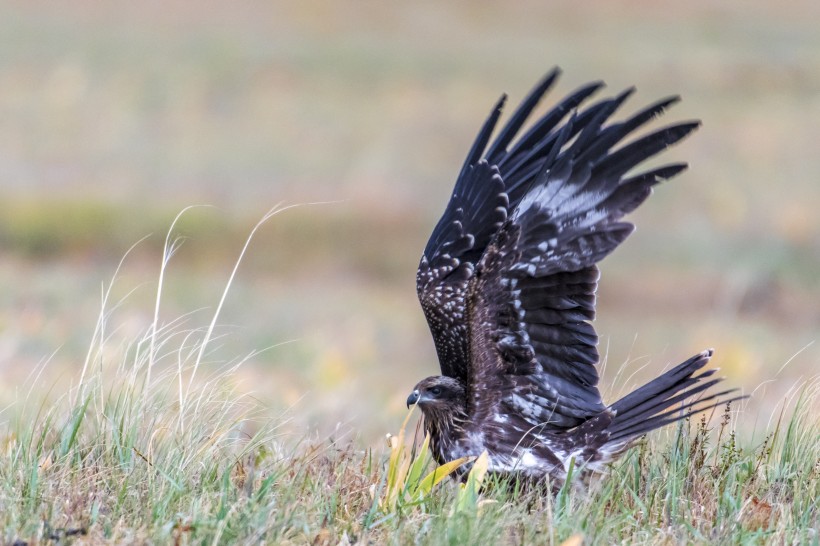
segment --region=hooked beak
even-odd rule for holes
[[[414,390],[409,396],[406,401],[408,410],[412,405],[413,405],[417,403],[419,400],[420,395],[418,390]]]

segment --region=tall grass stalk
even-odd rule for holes
[[[195,207],[193,206],[188,206],[178,213],[172,222],[170,227],[167,231],[163,247],[163,252],[161,264],[159,271],[156,293],[154,312],[153,318],[150,329],[150,337],[149,358],[146,373],[146,383],[150,384],[151,380],[151,373],[155,362],[157,331],[159,320],[163,289],[166,270],[171,259],[181,244],[182,240],[178,238],[171,239],[178,221],[187,211]],[[179,370],[179,397],[182,401],[182,395],[181,370]]]

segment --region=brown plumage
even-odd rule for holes
[[[717,382],[713,370],[702,371],[713,351],[704,351],[609,406],[604,405],[597,387],[598,337],[593,327],[598,270],[595,264],[616,248],[635,228],[620,219],[647,199],[654,185],[681,172],[687,166],[678,162],[629,175],[634,167],[684,138],[700,124],[696,121],[675,123],[623,143],[630,135],[679,100],[676,96],[659,101],[618,122],[609,119],[634,90],[587,105],[583,103],[603,85],[592,82],[569,94],[518,135],[530,114],[558,77],[555,68],[533,90],[490,143],[506,97],[502,97],[483,126],[461,170],[449,202],[424,251],[417,274],[417,292],[434,339],[442,374],[418,382],[407,402],[421,407],[435,458],[440,462],[488,451],[490,471],[536,481],[551,479],[553,484],[563,482],[571,460],[583,473],[599,470],[648,431],[727,402],[727,392],[705,392]]]

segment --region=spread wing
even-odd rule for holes
[[[518,203],[547,160],[547,154],[559,133],[558,124],[575,108],[602,86],[600,82],[586,85],[566,97],[540,118],[513,146],[509,146],[541,99],[554,84],[560,72],[556,67],[540,81],[521,104],[488,148],[493,131],[500,117],[506,97],[502,96],[483,125],[464,163],[445,211],[432,233],[423,253],[417,273],[417,293],[434,340],[443,374],[467,380],[470,374],[466,312],[467,289],[477,264],[491,239]],[[581,128],[596,110],[594,106],[585,112],[575,126]]]
[[[601,100],[579,111],[580,105],[604,85],[599,82],[587,84],[566,96],[539,118],[519,136],[523,126],[540,101],[557,79],[559,71],[555,69],[537,84],[490,143],[493,132],[506,99],[502,96],[481,129],[465,161],[446,209],[433,231],[422,256],[417,273],[417,292],[434,340],[443,374],[473,383],[474,363],[469,347],[470,339],[467,311],[470,286],[474,281],[476,269],[492,240],[535,187],[543,187],[547,173],[555,180],[557,166],[569,171],[565,174],[576,179],[591,169],[591,161],[609,157],[608,161],[600,164],[594,180],[616,179],[641,160],[659,151],[662,138],[637,143],[637,148],[623,147],[620,152],[608,155],[608,150],[625,136],[656,116],[678,99],[671,98],[656,103],[625,121],[602,126],[630,94],[629,90],[616,97]],[[634,191],[616,192],[624,212],[638,205],[645,197],[630,203],[659,179],[682,170],[683,166],[675,165],[634,178]],[[567,155],[566,145],[573,141],[573,155]],[[587,194],[595,189],[590,185]]]
[[[605,410],[597,386],[598,338],[591,324],[594,315],[598,271],[595,264],[615,249],[635,228],[620,219],[645,201],[655,184],[684,170],[685,164],[672,164],[630,177],[624,175],[639,163],[678,141],[698,126],[697,121],[668,126],[613,150],[620,140],[670,102],[665,100],[620,123],[603,124],[611,112],[604,108],[578,132],[572,130],[580,115],[567,121],[536,180],[526,191],[493,238],[475,269],[469,292],[470,361],[471,421],[478,428],[484,423],[505,423],[523,432],[537,425],[560,430],[570,428]],[[617,96],[613,103],[616,107],[623,99]]]

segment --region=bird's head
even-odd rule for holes
[[[465,403],[465,388],[461,381],[447,376],[431,376],[418,383],[407,399],[408,408],[416,403],[424,413],[432,412],[439,412],[446,409],[464,408]]]

